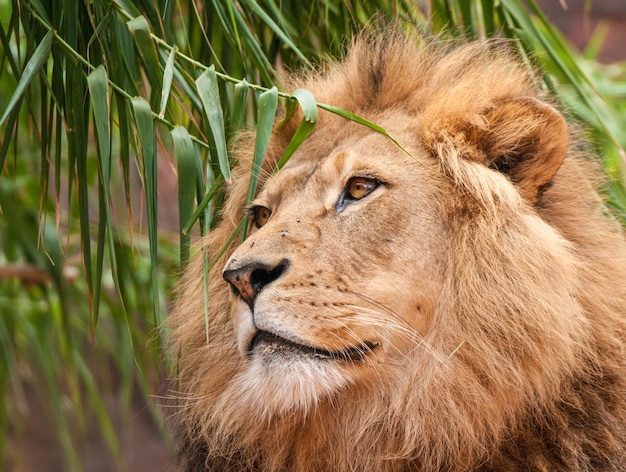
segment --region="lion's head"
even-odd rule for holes
[[[459,46],[427,42],[395,33],[381,38],[363,37],[353,45],[345,61],[322,73],[292,78],[291,87],[306,87],[319,101],[343,108],[378,124],[397,140],[330,113],[322,113],[312,135],[280,171],[265,180],[250,209],[245,209],[251,151],[244,143],[236,153],[240,160],[220,226],[202,245],[217,254],[247,210],[251,220],[248,238],[226,255],[205,286],[201,254],[187,271],[171,321],[174,354],[178,357],[183,452],[188,469],[361,471],[410,470],[616,470],[626,462],[625,315],[626,246],[616,224],[606,216],[592,182],[594,173],[562,115],[521,67],[506,51],[479,44]],[[296,116],[275,130],[264,167],[269,177],[301,118]],[[205,323],[205,287],[209,313],[208,329]]]

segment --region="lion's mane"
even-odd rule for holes
[[[416,118],[413,148],[423,150],[441,175],[445,191],[438,193],[447,250],[443,283],[429,326],[419,345],[385,367],[385,373],[344,387],[328,398],[320,398],[308,406],[274,414],[249,404],[256,393],[232,387],[248,360],[239,353],[230,315],[230,290],[220,273],[233,248],[223,255],[208,280],[208,330],[205,324],[203,252],[214,258],[244,216],[252,140],[243,136],[234,153],[239,160],[220,225],[207,239],[185,273],[170,320],[172,355],[177,362],[181,461],[187,470],[244,471],[400,471],[405,470],[444,471],[609,471],[626,470],[626,246],[618,223],[609,216],[598,193],[598,174],[578,129],[569,124],[569,145],[554,170],[546,169],[551,163],[539,163],[538,175],[551,176],[545,181],[514,161],[530,147],[547,156],[560,152],[559,123],[549,122],[536,103],[551,104],[532,76],[502,45],[464,44],[424,40],[396,32],[364,36],[353,43],[345,60],[322,70],[287,78],[289,89],[308,88],[319,102],[331,104],[375,121],[400,110]],[[322,110],[316,128],[300,150],[308,156],[321,156],[340,143],[349,129],[347,120]],[[264,166],[269,175],[302,118],[298,114],[276,127]],[[509,156],[495,163],[490,156]]]

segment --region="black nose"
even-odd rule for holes
[[[240,267],[228,268],[232,263],[227,265],[227,268],[223,271],[223,276],[251,308],[258,293],[267,285],[279,278],[285,271],[289,265],[288,261],[284,259],[275,265],[270,265],[260,262],[252,262]]]

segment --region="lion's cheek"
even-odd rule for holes
[[[379,306],[386,307],[386,315],[400,323],[417,336],[426,336],[430,330],[443,291],[445,266],[442,261],[444,256],[434,257],[443,251],[433,252],[428,257],[424,257],[425,251],[416,251],[406,248],[402,248],[397,252],[401,255],[392,265],[394,270],[366,282],[360,289],[361,293],[366,293],[378,302]],[[404,340],[409,342],[409,346],[413,344],[414,339],[409,339],[405,333]],[[401,348],[402,343],[399,339],[396,347]],[[404,263],[403,258],[409,259],[410,263]],[[408,291],[405,287],[412,287]]]

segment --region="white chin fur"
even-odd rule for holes
[[[262,420],[269,419],[273,416],[291,412],[299,412],[305,416],[310,409],[314,409],[320,400],[334,394],[349,384],[349,375],[337,362],[330,360],[318,360],[305,356],[288,359],[271,359],[258,355],[254,355],[249,359],[245,370],[238,375],[224,394],[231,402],[236,398],[244,407],[253,409],[255,416]]]

